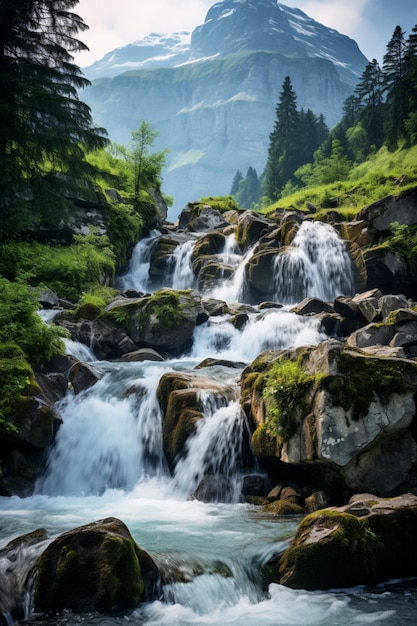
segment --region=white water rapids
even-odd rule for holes
[[[67,350],[88,361],[102,376],[97,384],[75,397],[70,393],[58,406],[63,422],[49,456],[48,470],[37,486],[37,493],[29,498],[0,498],[0,533],[2,546],[15,537],[42,527],[53,536],[86,523],[113,515],[123,520],[140,546],[161,562],[169,562],[190,575],[190,582],[173,582],[164,586],[161,597],[125,615],[60,615],[53,618],[56,625],[115,626],[128,623],[139,626],[224,626],[350,626],[354,624],[409,624],[404,597],[416,608],[417,596],[412,587],[385,586],[374,590],[356,589],[348,592],[310,593],[273,584],[262,590],[260,567],[284,549],[299,520],[285,520],[262,514],[252,506],[238,502],[243,473],[241,449],[247,426],[237,397],[227,400],[208,394],[201,398],[204,413],[193,436],[188,439],[186,455],[178,463],[172,476],[168,470],[162,447],[162,413],[155,393],[161,376],[168,371],[191,371],[200,360],[210,357],[248,363],[263,350],[315,344],[325,338],[316,320],[298,316],[283,308],[250,313],[248,322],[240,331],[227,322],[227,317],[213,318],[196,329],[191,353],[174,361],[134,363],[99,363],[89,351],[82,356],[79,344],[67,342]],[[351,289],[350,276],[339,277],[350,268],[329,260],[333,253],[344,259],[344,246],[310,232],[301,233],[293,255],[303,256],[302,272],[310,291],[319,286],[318,297]],[[155,233],[137,245],[128,272],[119,280],[124,289],[152,291],[149,275],[150,250],[159,234]],[[222,253],[236,268],[235,276],[219,285],[216,296],[236,301],[242,293],[246,258],[239,253],[231,236]],[[190,498],[206,474],[226,479],[230,504],[204,503]],[[170,286],[185,288],[194,285],[189,263],[192,245],[182,244],[175,257]],[[235,390],[241,370],[221,366],[207,369],[206,374]],[[45,626],[52,621],[31,613],[28,599],[27,616],[31,624]],[[293,260],[287,260],[279,271],[287,271]],[[0,572],[11,565],[0,559]],[[4,624],[12,624],[11,616],[3,615]],[[277,298],[283,289],[277,277]]]

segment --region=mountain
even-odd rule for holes
[[[213,5],[208,12],[204,24],[196,27],[192,34],[180,33],[169,35],[150,34],[144,39],[114,50],[83,71],[93,84],[83,92],[83,100],[91,107],[95,121],[107,128],[111,139],[125,144],[129,142],[131,130],[136,129],[143,120],[149,121],[160,134],[155,149],[169,147],[168,165],[164,174],[164,191],[175,198],[175,207],[169,219],[174,219],[188,201],[198,199],[203,195],[228,194],[235,172],[239,169],[245,174],[250,165],[261,175],[265,165],[270,134],[275,118],[275,109],[285,76],[289,75],[297,97],[298,108],[311,109],[317,114],[323,113],[329,127],[340,119],[343,102],[351,93],[367,62],[354,40],[315,21],[300,10],[288,7],[273,0],[224,0]]]

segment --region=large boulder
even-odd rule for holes
[[[247,248],[255,243],[264,235],[269,231],[275,229],[277,225],[272,221],[258,213],[250,211],[246,211],[239,216],[236,233],[236,240],[243,248]]]
[[[127,299],[114,305],[107,309],[107,314],[114,324],[119,325],[128,335],[137,348],[146,347],[152,348],[164,356],[168,354],[172,355],[181,353],[191,346],[195,326],[207,320],[208,316],[203,307],[201,297],[196,291],[161,289],[153,294],[142,298]]]
[[[182,211],[179,216],[179,228],[184,230],[200,232],[209,230],[213,230],[224,227],[229,225],[219,210],[214,208],[209,205],[202,205],[199,203],[189,203]]]
[[[111,319],[100,318],[91,320],[82,320],[75,322],[65,319],[59,320],[59,325],[67,329],[70,333],[72,339],[90,347],[99,360],[112,359],[116,358],[139,348],[123,329]],[[122,301],[131,302],[127,298]]]
[[[68,609],[78,612],[98,610],[107,610],[117,607],[136,607],[140,602],[145,600],[158,578],[158,570],[150,556],[136,544],[124,523],[115,518],[107,518],[75,529],[62,534],[49,545],[38,560],[38,574],[35,585],[34,601],[35,611],[60,611]]]
[[[308,515],[301,523],[294,538],[289,547],[280,558],[270,563],[267,569],[269,577],[276,582],[290,587],[311,590],[325,590],[333,588],[343,588],[366,584],[373,584],[395,578],[405,578],[417,575],[417,543],[415,539],[415,529],[417,521],[417,495],[407,494],[388,500],[383,500],[374,495],[362,494],[352,498],[347,506],[337,509],[333,508],[319,511]]]
[[[416,410],[414,397],[417,390],[417,362],[403,358],[396,358],[390,354],[380,356],[344,346],[341,342],[332,339],[316,347],[262,354],[242,374],[242,403],[252,423],[252,443],[254,451],[266,468],[271,465],[272,458],[292,467],[307,468],[312,476],[334,472],[350,491],[371,490],[382,496],[396,494],[402,485],[413,483],[413,473],[417,460],[417,447],[413,435],[413,426]]]
[[[417,190],[413,190],[404,192],[400,195],[396,196],[388,196],[371,204],[360,211],[358,218],[371,224],[374,229],[381,233],[385,233],[390,231],[391,225],[395,222],[402,224],[413,225],[417,225]]]

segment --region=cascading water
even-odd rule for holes
[[[240,495],[238,477],[242,462],[242,451],[244,431],[246,424],[244,414],[238,400],[231,401],[225,406],[222,399],[206,393],[200,399],[203,405],[203,418],[198,422],[194,436],[190,437],[187,443],[185,457],[180,460],[175,467],[174,480],[174,486],[185,496],[192,495],[205,476],[209,475],[211,483],[208,488],[217,487],[218,491],[215,495],[220,496],[215,500],[237,502]]]
[[[290,247],[284,252],[276,256],[274,267],[274,273],[275,301],[285,304],[293,304],[299,302],[306,297],[316,297],[325,301],[331,301],[340,295],[352,295],[353,287],[351,264],[345,244],[339,237],[337,233],[330,225],[319,222],[303,221]]]
[[[195,241],[196,240],[190,239],[184,243],[177,246],[172,256],[172,262],[174,266],[174,270],[172,278],[172,289],[189,289],[194,287],[195,279],[191,262],[191,257]]]
[[[256,246],[254,245],[244,254],[236,265],[236,268],[232,278],[224,281],[213,289],[211,295],[216,298],[228,302],[240,302],[244,301],[245,275],[246,267],[254,253]],[[236,263],[236,256],[226,252],[230,262],[233,261]]]
[[[155,230],[150,233],[148,237],[141,239],[135,246],[127,271],[116,280],[116,287],[122,291],[133,289],[139,292],[148,292],[150,289],[150,283],[149,274],[150,260],[153,246],[160,235],[159,231]]]
[[[66,613],[52,617],[57,626],[76,622],[82,626],[120,626],[127,621],[135,626],[224,626],[278,626],[350,626],[354,624],[385,623],[407,626],[410,613],[404,609],[404,589],[353,590],[349,593],[309,593],[272,584],[266,592],[262,587],[261,566],[282,550],[296,529],[297,521],[259,514],[250,505],[236,503],[242,462],[241,449],[247,426],[237,397],[199,394],[203,414],[187,444],[183,459],[178,460],[173,476],[168,472],[163,451],[162,415],[156,392],[162,373],[189,370],[208,356],[234,361],[235,368],[224,367],[217,375],[222,383],[236,389],[241,370],[238,364],[251,362],[263,350],[314,344],[325,338],[316,320],[276,308],[249,312],[246,325],[235,329],[230,316],[214,317],[196,328],[191,353],[176,361],[135,363],[93,363],[101,377],[95,385],[76,396],[71,393],[56,407],[64,420],[50,453],[46,475],[38,482],[36,494],[29,498],[0,498],[0,536],[4,543],[35,528],[47,528],[52,536],[94,520],[116,515],[126,523],[137,542],[161,564],[172,562],[172,570],[183,573],[164,584],[161,599],[146,603],[127,615],[78,614],[75,621]],[[333,231],[303,224],[287,257],[303,257],[296,265],[309,294],[329,300],[333,294],[351,292],[350,268],[343,249],[333,238]],[[149,270],[150,251],[160,233],[154,233],[137,246],[128,271],[117,283],[122,290],[150,291]],[[227,238],[222,261],[237,268],[233,288],[227,283],[226,299],[232,302],[240,297],[248,254],[241,258],[233,236]],[[188,499],[209,476],[215,485],[223,484],[228,494],[221,505]],[[13,618],[9,608],[15,600],[15,589],[0,588],[0,622],[12,626]],[[192,249],[191,243],[177,251],[175,286],[187,285],[189,268],[181,269]],[[278,269],[276,300],[293,301],[295,291],[285,291],[287,282],[294,282],[294,273],[284,281],[282,264]],[[29,605],[23,614],[38,626],[48,626],[50,619],[32,615]],[[407,592],[410,603],[417,604],[417,593],[412,586]],[[0,560],[0,574],[9,566]],[[289,259],[286,271],[293,272]]]

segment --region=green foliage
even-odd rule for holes
[[[111,284],[115,273],[115,257],[107,237],[90,234],[86,236],[81,235],[75,237],[75,243],[70,246],[49,246],[38,243],[9,243],[0,247],[0,265],[3,275],[9,279],[27,283],[33,286],[39,286],[45,284],[56,293],[59,297],[77,302],[83,292],[98,284]]]
[[[181,319],[179,295],[173,291],[164,289],[164,290],[159,291],[152,295],[149,300],[149,304],[147,307],[147,311],[148,315],[155,315],[161,324],[168,327],[175,327]]]
[[[112,245],[118,268],[124,267],[130,258],[133,248],[142,235],[143,226],[146,221],[131,205],[122,204],[112,205],[109,215],[108,232],[109,239]]]
[[[67,335],[66,331],[54,325],[46,326],[37,313],[37,300],[25,285],[17,283],[11,283],[6,279],[0,277],[0,342],[13,342],[19,346],[31,363],[35,365],[49,361],[54,355],[64,353],[64,347],[61,337]]]
[[[389,247],[395,251],[398,255],[406,260],[411,268],[417,268],[417,226],[410,226],[405,224],[393,223],[391,226],[392,234],[388,241]]]
[[[4,343],[0,342],[0,435],[17,433],[18,429],[13,422],[13,417],[16,406],[23,395],[30,395],[34,393],[39,389],[35,381],[32,368],[26,360],[23,351],[19,348],[17,344],[10,342]]]
[[[133,193],[133,200],[135,208],[139,202],[140,192],[151,187],[160,188],[161,182],[160,175],[165,163],[167,150],[155,153],[150,153],[150,149],[153,146],[159,132],[153,130],[149,122],[143,121],[138,129],[131,131],[131,143],[129,148],[117,143],[112,143],[112,153],[124,159],[128,167],[130,191]]]
[[[89,83],[73,60],[72,54],[86,48],[77,38],[77,33],[88,28],[82,19],[70,11],[76,3],[72,0],[62,0],[58,3],[46,1],[16,3],[6,0],[0,3],[0,127],[0,233],[5,241],[30,222],[36,223],[36,216],[45,214],[55,216],[72,205],[67,198],[81,192],[84,196],[88,192],[93,171],[85,159],[86,152],[104,146],[107,142],[105,131],[94,126],[89,107],[78,98],[78,91]]]
[[[281,197],[279,201],[262,208],[262,212],[267,214],[279,208],[306,210],[306,203],[311,202],[319,208],[324,208],[328,198],[337,199],[337,211],[343,213],[346,219],[353,219],[362,208],[378,200],[387,195],[398,195],[400,191],[404,191],[415,188],[417,183],[417,145],[410,148],[403,146],[394,152],[389,152],[386,147],[382,147],[377,153],[371,155],[368,160],[351,168],[348,176],[344,180],[325,185],[314,184],[314,179],[310,180],[309,186],[301,189],[285,197]],[[324,215],[321,211],[314,216],[318,219]]]
[[[218,210],[223,213],[228,211],[235,210],[239,210],[239,206],[234,198],[230,195],[228,196],[216,196],[202,197],[199,203],[196,204],[198,212],[202,210],[205,205],[209,205],[214,209]]]
[[[231,193],[236,199],[238,206],[250,208],[258,201],[261,193],[261,184],[255,169],[250,166],[244,178],[240,174],[240,181],[238,174],[236,176],[232,186],[232,190],[236,187],[235,191],[231,191]]]
[[[114,288],[98,285],[92,288],[89,292],[84,292],[80,299],[77,307],[74,312],[74,317],[77,319],[88,319],[92,320],[97,318],[104,313],[105,308],[115,297],[119,292]]]
[[[306,392],[316,380],[316,377],[306,372],[298,361],[294,361],[283,358],[275,362],[268,372],[263,394],[267,410],[265,424],[268,433],[279,437],[284,441],[288,440],[296,431],[296,416],[304,406]]]

